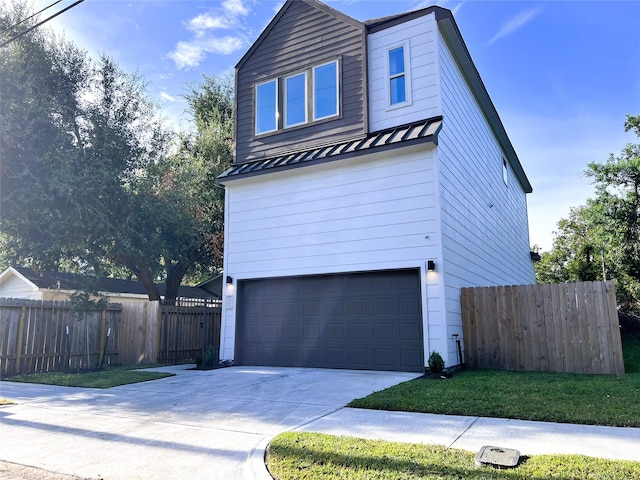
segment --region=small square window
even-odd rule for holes
[[[314,91],[314,120],[330,117],[338,114],[338,73],[337,61],[331,63],[315,67],[313,68]]]
[[[271,132],[277,130],[277,81],[274,80],[256,85],[256,111],[255,126],[256,134]]]
[[[307,105],[306,82],[306,73],[304,72],[285,79],[285,126],[289,127],[305,123],[307,120]]]

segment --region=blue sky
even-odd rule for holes
[[[612,1],[447,1],[433,2],[418,0],[326,0],[329,5],[359,20],[376,18],[437,4],[453,11],[462,35],[534,189],[528,197],[531,244],[538,244],[545,250],[550,249],[557,222],[568,214],[570,206],[582,205],[594,190],[582,173],[590,161],[606,161],[610,153],[618,154],[626,143],[640,141],[622,129],[626,113],[640,114],[640,0]],[[203,73],[210,76],[232,74],[235,65],[284,2],[279,0],[166,0],[87,0],[46,24],[95,56],[100,52],[108,53],[126,70],[139,72],[149,83],[149,90],[169,117],[180,127],[189,128],[182,96],[188,83],[200,81]],[[54,0],[32,0],[36,11]],[[42,16],[71,4],[74,0],[64,0]]]

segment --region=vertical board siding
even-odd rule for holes
[[[364,59],[363,28],[358,28],[303,2],[293,2],[288,9],[262,41],[236,72],[237,95],[236,150],[236,163],[242,163],[264,157],[269,157],[362,136],[366,133],[364,99]],[[340,98],[340,118],[305,127],[283,130],[278,133],[254,139],[254,85],[258,82],[286,75],[309,68],[315,64],[339,58],[341,63]]]
[[[159,301],[142,301],[122,303],[122,317],[119,330],[119,362],[124,365],[133,365],[157,363],[159,350],[158,340],[159,336]]]
[[[434,14],[430,14],[368,35],[368,82],[370,131],[376,131],[440,115],[440,91],[437,55],[437,26]],[[411,91],[411,103],[402,107],[389,108],[388,93],[387,50],[392,46],[407,45],[411,70],[406,73]]]
[[[175,332],[162,332],[162,327],[159,302],[142,301],[119,304],[109,304],[105,310],[90,312],[85,320],[77,319],[68,302],[0,298],[0,377],[24,373],[33,373],[57,371],[69,371],[93,368],[103,365],[135,365],[157,363],[163,359],[171,363],[176,359],[175,348],[161,351],[160,339],[166,337],[175,345]],[[207,307],[183,307],[183,317],[178,345],[179,349],[188,351],[191,360],[197,352],[209,346],[219,347],[221,310],[220,302],[208,302]]]
[[[0,298],[0,375],[5,376],[23,373],[30,373],[84,369],[97,367],[102,363],[106,365],[117,363],[118,359],[117,333],[120,316],[120,305],[109,304],[103,311],[89,312],[84,319],[77,318],[68,302]],[[106,333],[110,327],[111,335],[107,338]]]
[[[220,341],[221,306],[219,301],[183,300],[173,304],[164,304],[160,306],[159,347],[158,361],[162,363],[195,363],[196,359],[202,355],[207,348],[212,347],[219,351]]]
[[[613,281],[564,284],[525,285],[499,287],[477,287],[461,289],[465,361],[468,367],[525,371],[545,371],[566,373],[607,374],[620,375],[624,373],[624,367],[615,296],[615,287]]]

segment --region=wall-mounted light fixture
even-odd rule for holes
[[[435,262],[432,260],[428,260],[427,263],[427,270],[430,271],[435,271],[436,269]]]
[[[233,278],[230,276],[226,276],[226,284],[229,285],[233,284]]]

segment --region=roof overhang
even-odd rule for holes
[[[527,177],[501,120],[467,48],[460,31],[450,10],[437,6],[432,6],[426,8],[380,19],[371,20],[366,22],[368,32],[373,33],[425,15],[434,14],[440,31],[455,57],[460,68],[483,112],[505,155],[512,169],[526,193],[532,193],[532,187]]]
[[[7,267],[0,275],[0,285],[2,284],[10,278],[15,277],[23,281],[27,285],[31,288],[31,290],[35,292],[39,290],[39,287],[30,280],[23,275],[13,267]]]
[[[220,183],[224,184],[232,180],[310,165],[315,165],[333,161],[405,147],[423,143],[433,143],[437,145],[437,136],[442,127],[442,117],[440,116],[369,134],[362,138],[324,146],[304,151],[281,155],[253,161],[233,166],[218,177]]]

